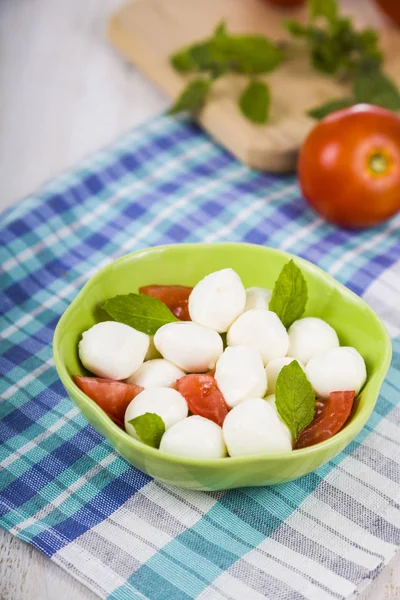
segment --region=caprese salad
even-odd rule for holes
[[[345,424],[351,413],[354,401],[367,379],[365,361],[355,348],[340,345],[337,333],[327,322],[317,317],[304,317],[308,294],[306,281],[298,266],[291,260],[283,268],[272,290],[257,287],[245,288],[238,274],[230,267],[208,274],[192,288],[178,285],[151,285],[140,288],[139,292],[111,298],[102,306],[111,319],[96,324],[82,334],[78,350],[81,363],[93,376],[74,375],[75,384],[131,436],[168,454],[193,459],[209,459],[278,453],[314,445],[336,434]]]

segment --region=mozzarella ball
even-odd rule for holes
[[[161,417],[167,429],[187,417],[188,411],[188,406],[186,400],[176,389],[158,387],[160,388],[149,388],[142,391],[131,401],[126,410],[124,419],[125,423],[125,428],[128,434],[137,439],[139,439],[134,427],[129,421],[146,413],[155,413]]]
[[[131,376],[142,364],[149,346],[149,336],[127,325],[112,321],[105,321],[95,325],[83,333],[78,350],[80,359],[85,368],[100,377],[118,380],[122,380]]]
[[[185,458],[196,459],[210,459],[223,458],[226,454],[226,448],[223,437],[221,428],[214,422],[199,416],[190,416],[171,427],[162,437],[159,450],[165,453]]]
[[[220,390],[228,406],[232,408],[239,403],[249,399],[262,396],[265,394],[267,386],[267,378],[260,354],[252,348],[241,346],[227,347],[217,362],[215,373],[215,379]]]
[[[366,380],[367,375],[365,361],[355,348],[349,347],[338,347],[323,352],[313,357],[308,363],[305,369],[306,375],[318,397],[327,398],[334,391],[347,391],[354,390],[357,395]]]
[[[164,358],[168,360],[180,368],[187,372],[194,373],[204,372],[214,368],[217,360],[223,352],[223,344],[221,336],[215,331],[191,322],[172,322],[161,327],[156,333],[154,337],[154,342],[156,347]]]
[[[279,374],[283,367],[286,366],[296,359],[292,357],[282,357],[271,360],[267,365],[265,369],[267,375],[268,387],[268,394],[274,394],[275,392],[276,382]],[[297,361],[303,369],[304,370],[303,365],[298,361]]]
[[[144,388],[157,387],[175,387],[176,381],[185,375],[185,372],[180,369],[172,363],[164,359],[154,359],[143,363],[139,368],[126,382],[129,383],[138,385]]]
[[[270,361],[276,358],[286,356],[288,349],[289,341],[287,332],[279,318],[274,312],[263,309],[251,309],[240,316],[232,325],[228,331],[227,338],[227,344],[230,346],[247,346],[253,348],[259,352],[265,366]]]
[[[272,296],[272,290],[264,288],[258,287],[252,287],[247,289],[246,290],[246,300],[245,311],[262,308],[268,310],[270,301]]]
[[[223,435],[230,457],[241,456],[279,453],[292,450],[292,441],[290,432],[286,425],[281,421],[276,410],[273,405],[259,398],[255,398],[238,405],[231,410],[226,417],[223,424]]]
[[[208,275],[201,280],[193,289],[189,297],[188,306],[190,316],[193,322],[198,324],[215,330],[221,333],[227,331],[229,327],[238,316],[243,313],[246,301],[246,292],[240,278],[236,272],[230,268],[226,268]]]
[[[339,346],[339,339],[334,329],[327,323],[321,319],[313,317],[307,317],[296,321],[291,325],[288,331],[289,337],[289,347],[288,354],[297,359],[306,365],[311,358],[319,353]]]

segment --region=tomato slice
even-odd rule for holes
[[[177,389],[185,398],[188,404],[190,410],[194,415],[198,415],[213,421],[221,426],[228,412],[228,408],[215,380],[211,375],[205,374],[190,374],[184,376],[177,381]]]
[[[179,285],[150,285],[139,288],[139,292],[143,294],[157,298],[165,304],[166,304],[173,314],[179,319],[183,321],[191,321],[188,309],[188,298],[193,288]]]
[[[93,377],[89,377],[74,375],[73,378],[77,386],[90,398],[99,406],[103,409],[112,420],[121,427],[124,428],[124,417],[126,409],[132,399],[140,393],[144,388],[136,385],[110,379]]]
[[[295,446],[296,449],[311,446],[326,440],[336,434],[343,426],[350,415],[355,396],[355,391],[336,391],[330,393],[329,400],[316,400],[316,412],[313,420],[300,434]]]

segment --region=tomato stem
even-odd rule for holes
[[[368,161],[369,167],[374,174],[379,175],[387,172],[389,166],[389,162],[388,158],[383,152],[377,151],[370,156]]]

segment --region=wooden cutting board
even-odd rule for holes
[[[236,101],[247,80],[239,76],[227,76],[217,81],[207,104],[199,116],[199,121],[212,136],[239,159],[251,167],[274,172],[286,172],[294,169],[300,145],[315,122],[305,114],[308,109],[331,99],[343,96],[346,92],[346,87],[312,70],[306,57],[300,50],[293,59],[283,64],[273,73],[264,77],[271,87],[272,98],[270,118],[268,124],[261,126],[254,125],[241,116]],[[173,99],[179,94],[188,79],[175,72],[169,63],[169,56],[182,46],[209,36],[217,23],[224,18],[227,22],[228,29],[233,32],[264,33],[274,39],[281,40],[287,37],[281,26],[283,16],[281,11],[268,5],[262,0],[139,0],[118,10],[109,20],[109,36],[113,44],[124,57],[135,64]],[[381,39],[387,60],[387,70],[400,85],[400,34],[393,30],[383,30]],[[284,18],[304,18],[304,8],[285,10]]]

